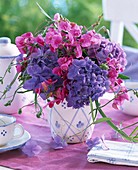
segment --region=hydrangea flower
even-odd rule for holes
[[[109,88],[109,85],[110,83],[107,76],[108,74],[109,73],[105,70],[103,70],[87,57],[85,59],[79,60],[75,59],[70,67],[68,71],[68,75],[67,76],[68,80],[70,80],[67,86],[69,93],[67,97],[68,107],[74,106],[72,107],[77,108],[79,108],[84,106],[85,105],[89,105],[89,96],[92,100],[93,101],[98,100],[98,98],[102,96]]]
[[[64,149],[67,145],[66,141],[64,139],[57,135],[57,136],[54,137],[52,142],[50,143],[51,147],[52,148],[56,150],[60,149]]]
[[[23,153],[30,157],[36,156],[42,151],[42,147],[41,146],[37,144],[37,142],[33,140],[29,140],[21,149]]]

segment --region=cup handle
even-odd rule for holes
[[[18,134],[13,136],[13,139],[16,139],[22,137],[24,133],[24,129],[23,126],[21,124],[15,124],[15,128],[14,131],[15,131],[15,129],[19,129],[20,130]],[[14,132],[15,133],[15,132]]]

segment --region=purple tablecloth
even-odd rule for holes
[[[104,169],[108,169],[113,170],[118,168],[120,170],[137,169],[137,167],[122,166],[112,165],[104,163],[91,163],[87,162],[87,147],[85,143],[77,144],[73,144],[69,145],[66,149],[62,150],[55,150],[51,149],[49,144],[51,140],[50,130],[45,120],[39,119],[38,119],[31,113],[33,112],[31,107],[27,107],[24,111],[22,115],[15,114],[13,115],[17,117],[17,121],[20,122],[31,135],[33,140],[37,141],[39,145],[43,148],[42,152],[38,155],[34,157],[29,157],[23,153],[21,149],[14,150],[3,153],[0,153],[0,165],[2,166],[6,166],[14,169],[29,170],[56,170],[54,169],[63,170],[71,170],[69,169],[75,170],[79,170],[83,169],[85,170],[92,169],[96,170],[97,169],[101,170]],[[115,110],[112,109],[111,106],[107,106],[104,110],[105,110],[106,114],[110,116],[114,121],[116,123],[122,122],[126,125],[135,121],[138,121],[138,117],[132,117],[124,114],[119,111]],[[106,123],[102,123],[95,126],[94,132],[92,137],[100,136],[104,134],[107,138],[110,138],[110,134],[112,130]]]

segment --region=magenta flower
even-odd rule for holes
[[[45,39],[46,44],[50,44],[52,40],[52,38],[55,34],[55,31],[53,29],[49,29],[49,33],[48,31],[45,38],[46,40]]]
[[[31,46],[34,44],[34,37],[32,33],[31,32],[27,32],[29,33],[26,33],[21,36],[16,37],[16,40],[15,41],[18,48],[22,54],[26,54],[29,50],[31,52],[35,51],[35,48]]]
[[[38,45],[43,47],[45,43],[43,37],[41,35],[37,35],[39,36],[35,37],[35,40]]]
[[[75,52],[76,54],[76,58],[82,58],[82,49],[80,45],[78,44],[76,44],[76,48]]]
[[[80,26],[74,23],[71,23],[71,28],[70,33],[71,33],[73,37],[80,37],[82,33],[82,30],[83,26]]]
[[[57,12],[54,16],[54,20],[56,21],[60,21],[60,14],[58,13]]]
[[[64,31],[69,32],[71,30],[71,26],[69,22],[61,20],[59,23],[58,28],[59,31]]]
[[[62,40],[62,36],[60,34],[56,34],[58,35],[55,35],[52,37],[50,45],[53,47],[53,48],[55,52],[55,48],[56,50],[59,46],[60,45],[61,45]]]
[[[80,42],[81,40],[81,46],[84,47],[89,47],[91,44],[91,36],[88,34],[83,34],[81,37]]]
[[[112,103],[113,108],[118,109],[118,106],[122,105],[124,101],[125,100],[129,100],[129,97],[128,96],[126,87],[121,87],[121,90],[120,88],[116,98],[114,99],[113,104]]]

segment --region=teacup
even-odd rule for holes
[[[128,102],[127,100],[125,100],[120,109],[122,110],[122,112],[129,115],[138,116],[138,98],[134,95],[133,91],[130,91],[128,93],[129,98]],[[134,90],[138,91],[138,82],[126,82],[125,85],[126,86],[128,90],[131,89],[136,89]]]
[[[11,140],[19,138],[22,136],[23,136],[24,132],[24,129],[22,125],[18,123],[16,123],[16,118],[13,116],[5,114],[0,114],[0,146],[2,146],[8,144]],[[15,134],[15,132],[18,128],[19,129],[17,134]]]

